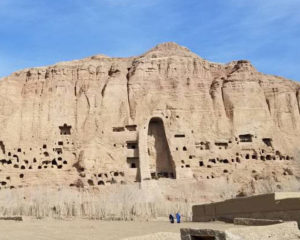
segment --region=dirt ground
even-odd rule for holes
[[[135,237],[143,239],[142,235],[147,235],[160,232],[178,233],[179,238],[180,228],[192,227],[195,228],[211,228],[223,230],[231,227],[233,225],[218,222],[210,223],[191,223],[171,224],[166,221],[136,222],[110,221],[84,220],[80,219],[68,220],[59,220],[47,219],[39,220],[25,219],[21,222],[9,221],[0,220],[0,240],[78,240],[116,240],[126,238]]]

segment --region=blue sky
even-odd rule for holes
[[[121,57],[139,55],[159,43],[169,41],[174,41],[189,48],[202,57],[211,61],[225,63],[233,60],[244,59],[249,59],[259,71],[283,76],[295,80],[300,80],[300,0],[295,0],[0,0],[0,76],[5,76],[17,70],[29,67],[53,64],[60,61],[76,59],[98,54]]]

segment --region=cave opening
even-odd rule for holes
[[[240,142],[252,142],[253,140],[252,141],[253,135],[249,134],[241,134],[243,135],[239,135]]]
[[[59,126],[61,136],[62,135],[70,135],[71,134],[71,130],[72,126],[71,125],[67,125],[66,122],[63,126]]]

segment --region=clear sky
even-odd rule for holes
[[[185,46],[204,58],[216,62],[226,63],[233,60],[248,59],[260,71],[277,75],[300,81],[300,0],[0,0],[0,76],[5,76],[17,70],[29,67],[53,64],[60,61],[77,59],[98,54],[121,57],[139,55],[159,43],[169,41],[173,41]]]

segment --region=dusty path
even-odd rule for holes
[[[167,222],[160,221],[142,222],[101,221],[91,220],[55,220],[51,219],[47,220],[36,220],[26,219],[22,222],[8,221],[0,221],[0,240],[78,240],[116,240],[130,237],[146,235],[152,233],[165,232],[180,233],[180,228],[189,227],[199,227],[203,228],[226,229],[233,225],[220,223],[191,223],[171,224]]]

